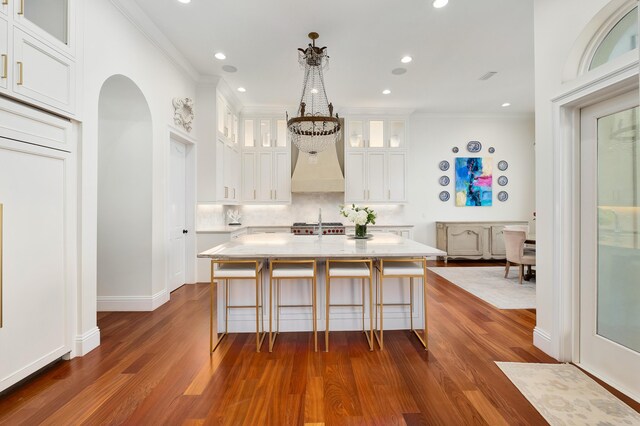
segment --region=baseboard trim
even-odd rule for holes
[[[556,358],[556,354],[554,354],[551,336],[548,332],[537,327],[535,327],[533,333],[533,344],[538,348],[547,354],[555,358]]]
[[[130,311],[152,311],[156,309],[160,306],[169,301],[169,295],[165,288],[163,290],[151,296],[99,296],[97,299],[97,311],[101,312]]]
[[[74,340],[74,351],[72,356],[83,356],[87,354],[91,351],[96,348],[100,345],[100,331],[98,327],[94,327],[94,328],[85,333],[81,335],[77,335]]]

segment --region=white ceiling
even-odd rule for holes
[[[269,106],[298,105],[303,75],[297,61],[297,48],[307,47],[307,34],[312,31],[320,33],[319,45],[328,47],[330,66],[325,75],[327,95],[338,111],[348,108],[405,108],[434,113],[460,113],[533,112],[534,94],[533,29],[533,0],[452,0],[442,9],[432,8],[432,0],[194,0],[188,5],[174,0],[134,0],[201,74],[221,75],[232,88],[246,87],[247,93],[237,93],[244,106]],[[478,79],[489,71],[498,71],[497,75],[485,82]],[[407,73],[399,76],[390,73],[396,67],[407,67]],[[222,65],[234,65],[238,70],[235,74],[222,71]],[[406,54],[414,57],[413,63],[402,64],[399,59]],[[221,62],[212,56],[222,50],[228,58]],[[501,108],[502,102],[511,102],[511,108]],[[382,95],[382,89],[391,89],[391,95]]]

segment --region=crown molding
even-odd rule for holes
[[[342,116],[355,116],[359,115],[368,116],[378,115],[391,116],[408,116],[414,113],[415,109],[411,108],[390,108],[368,107],[344,107],[336,109],[338,114]]]
[[[135,2],[124,0],[110,0],[113,5],[126,18],[153,44],[178,68],[182,70],[195,82],[200,81],[200,74],[161,31]]]
[[[416,112],[410,116],[414,119],[427,118],[445,118],[468,119],[490,119],[494,118],[509,119],[529,119],[533,120],[535,116],[534,112],[526,113],[438,113],[420,112]]]

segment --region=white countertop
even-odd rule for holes
[[[287,225],[222,225],[211,227],[204,229],[198,229],[195,233],[229,233],[241,230],[253,228],[289,228],[293,225],[289,224]],[[373,229],[398,228],[413,228],[415,225],[367,225],[368,228]],[[353,228],[356,226],[353,224],[345,224],[345,228]]]
[[[326,235],[321,237],[286,233],[274,233],[272,234],[249,234],[220,245],[198,254],[199,258],[303,258],[356,257],[374,258],[391,257],[413,257],[446,256],[446,252],[390,233],[376,234],[369,239],[359,240],[352,237],[341,235]]]

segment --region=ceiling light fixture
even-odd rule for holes
[[[508,107],[512,105],[511,104],[507,102],[504,103],[500,106],[504,107]]]
[[[392,92],[388,89],[386,89],[382,91],[382,94],[387,95],[391,93]]]
[[[335,145],[341,134],[341,128],[338,114],[333,114],[333,105],[328,102],[324,84],[322,71],[327,68],[329,57],[326,51],[327,47],[316,47],[315,40],[319,38],[318,33],[312,32],[307,36],[312,40],[306,49],[299,48],[299,63],[304,70],[303,89],[297,116],[290,119],[287,113],[287,126],[293,142],[301,152],[309,153],[309,162],[317,162],[317,154]]]
[[[246,88],[242,87],[238,87],[237,90],[239,92],[244,93],[246,92]]]
[[[191,0],[178,0],[180,3],[187,4],[191,2]]]
[[[434,0],[433,5],[434,8],[441,8],[447,5],[448,4],[448,0]]]
[[[410,56],[405,56],[401,58],[401,62],[404,63],[409,63],[411,62],[413,58]]]
[[[223,60],[227,59],[226,58],[226,55],[222,52],[218,52],[214,55],[216,59]]]

